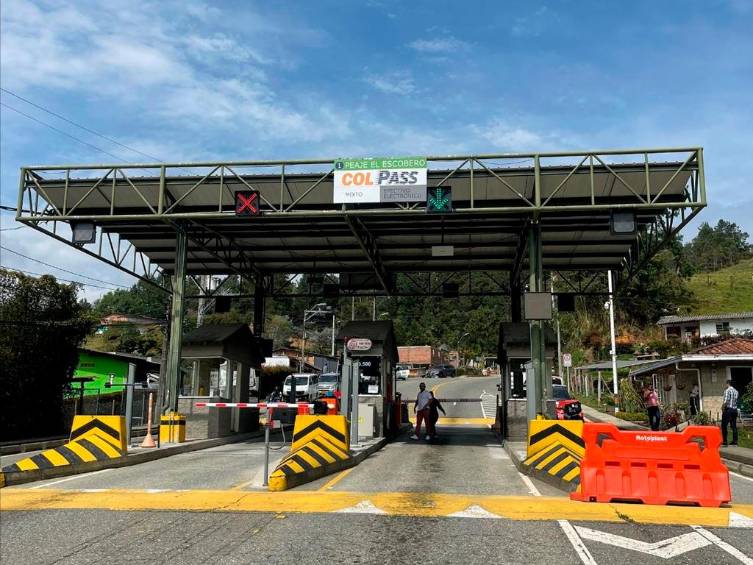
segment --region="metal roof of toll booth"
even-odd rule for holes
[[[151,280],[156,273],[171,273],[175,266],[176,230],[185,230],[188,236],[188,274],[265,275],[275,273],[374,273],[387,294],[393,274],[406,272],[519,271],[526,263],[525,229],[530,222],[540,223],[545,271],[607,270],[628,267],[652,254],[663,239],[675,233],[706,205],[701,148],[683,148],[428,157],[428,186],[450,186],[454,211],[447,214],[426,214],[424,203],[335,204],[333,196],[333,159],[293,161],[266,161],[117,165],[63,165],[27,167],[21,170],[18,219],[70,245],[67,223],[88,220],[97,225],[97,241],[80,249],[136,276]],[[237,217],[234,208],[235,190],[259,189],[262,216]],[[616,235],[610,231],[610,216],[616,209],[634,212],[638,234]],[[453,246],[453,254],[438,256],[431,251],[437,245]]]

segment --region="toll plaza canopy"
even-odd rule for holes
[[[706,204],[702,148],[683,148],[431,157],[377,158],[130,165],[46,166],[22,168],[16,219],[171,293],[165,380],[160,400],[163,411],[177,410],[186,279],[190,277],[205,296],[213,294],[194,275],[237,275],[254,280],[254,335],[263,334],[265,296],[273,294],[274,273],[337,275],[337,293],[368,290],[392,295],[395,274],[446,271],[448,277],[467,271],[510,272],[511,319],[520,322],[521,271],[528,270],[530,297],[546,305],[544,272],[600,271],[614,269],[629,276],[668,239],[691,220]],[[532,371],[527,387],[529,419],[547,412],[551,386],[546,367],[543,319],[529,315]]]
[[[702,148],[676,148],[571,152],[426,157],[426,186],[446,188],[451,197],[452,212],[428,214],[426,200],[391,203],[336,203],[334,196],[335,159],[160,164],[31,166],[21,170],[17,219],[72,245],[68,224],[95,231],[88,243],[76,242],[77,248],[144,279],[175,272],[179,233],[186,234],[186,272],[190,274],[236,274],[255,277],[278,273],[372,273],[384,294],[391,291],[391,277],[398,272],[510,271],[516,275],[528,264],[527,231],[532,224],[540,232],[542,269],[552,271],[630,269],[700,212],[705,205]],[[257,190],[261,215],[236,215],[236,191]],[[627,212],[637,228],[619,234],[612,221],[616,212]]]

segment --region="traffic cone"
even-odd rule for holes
[[[151,432],[152,424],[152,412],[153,394],[150,391],[148,401],[148,409],[147,428],[146,435],[144,439],[140,445],[141,448],[156,448],[157,446],[155,442]]]

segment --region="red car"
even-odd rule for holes
[[[553,397],[556,401],[555,406],[556,417],[560,420],[583,420],[583,415],[581,405],[577,399],[573,399],[564,385],[552,385]]]

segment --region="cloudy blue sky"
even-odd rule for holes
[[[150,160],[85,131],[17,98],[14,94],[158,159],[168,161],[318,157],[681,146],[705,146],[709,206],[701,220],[731,219],[753,234],[753,3],[745,0],[502,2],[366,1],[227,2],[114,0],[110,2],[3,0],[0,24],[2,103],[0,175],[2,205],[15,205],[20,165]],[[132,283],[127,276],[24,228],[13,230],[12,214],[2,213],[2,246],[88,276],[123,285]],[[90,282],[2,250],[2,265]],[[87,297],[97,297],[104,290],[87,286]]]

